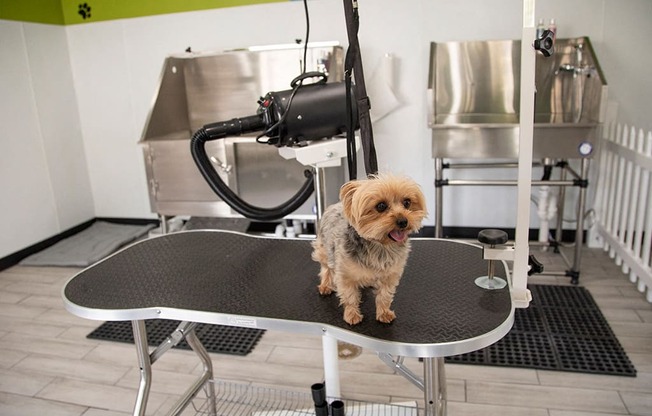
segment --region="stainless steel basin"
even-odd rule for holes
[[[161,215],[226,216],[239,216],[214,193],[199,172],[190,154],[190,140],[194,131],[206,124],[255,114],[259,97],[270,91],[289,90],[291,80],[302,72],[303,45],[278,45],[262,50],[249,49],[215,53],[186,53],[168,57],[164,63],[158,90],[141,140],[148,183],[151,210]],[[305,166],[294,160],[287,160],[280,156],[277,148],[255,142],[256,133],[207,143],[206,150],[222,180],[245,201],[260,207],[273,207],[288,200],[303,185]],[[328,72],[330,82],[343,80],[344,49],[332,42],[324,45],[308,45],[306,65],[308,71]],[[329,204],[337,201],[339,188],[344,181],[344,167],[326,169],[324,182],[326,189],[325,201]],[[310,200],[287,218],[314,219],[314,201]]]
[[[429,113],[429,125],[432,130],[432,153],[434,158],[518,158],[520,90],[520,41],[515,40],[431,43],[429,83],[430,106]],[[584,158],[593,156],[593,147],[597,142],[603,113],[602,106],[606,101],[607,86],[589,38],[583,37],[570,39],[556,39],[554,55],[548,58],[538,54],[536,64],[536,88],[534,142],[533,158]]]

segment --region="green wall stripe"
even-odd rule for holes
[[[60,0],[0,0],[0,19],[62,25],[64,24],[64,18]]]
[[[68,25],[163,14],[239,6],[289,1],[287,0],[0,0],[0,19],[64,25]]]

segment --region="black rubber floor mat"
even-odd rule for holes
[[[636,370],[623,349],[589,292],[584,287],[570,286],[529,285],[533,299],[529,307],[525,309],[516,309],[514,327],[503,339],[484,349],[469,353],[446,358],[446,363],[473,364],[528,368],[623,376],[636,376]]]
[[[198,337],[202,342],[208,352],[244,356],[251,352],[265,331],[260,329],[204,324],[198,324],[195,330]],[[134,343],[131,321],[113,321],[106,322],[89,334],[87,338],[119,342],[128,343]],[[180,321],[156,319],[145,321],[149,346],[159,346],[176,329]],[[183,340],[174,348],[190,349],[189,345]]]

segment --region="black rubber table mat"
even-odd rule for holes
[[[512,310],[510,295],[507,289],[490,291],[479,288],[474,283],[475,278],[486,273],[487,264],[482,258],[482,250],[476,246],[445,240],[413,240],[411,253],[393,303],[398,318],[389,325],[375,321],[375,307],[371,290],[364,293],[361,309],[365,317],[362,323],[352,327],[342,320],[342,309],[336,296],[320,296],[317,289],[319,266],[311,257],[312,248],[308,240],[258,238],[242,234],[214,231],[187,231],[154,238],[141,242],[110,257],[77,275],[65,286],[64,295],[67,301],[104,320],[113,320],[112,316],[130,316],[119,320],[132,319],[141,311],[162,308],[162,318],[177,319],[175,310],[189,317],[183,319],[220,325],[209,320],[213,313],[323,324],[338,328],[375,340],[419,346],[425,350],[437,345],[477,339],[510,321]],[[496,274],[504,276],[504,271],[499,263]]]
[[[572,286],[529,285],[533,299],[528,309],[517,309],[513,328],[504,338],[489,347],[469,353],[445,358],[447,363],[473,364],[528,368],[623,376],[636,376],[636,370],[627,356],[588,290],[582,287]]]
[[[232,355],[246,356],[251,352],[262,336],[265,331],[260,329],[204,324],[198,324],[194,330],[208,352]],[[87,335],[87,338],[110,341],[128,343],[134,343],[132,326],[130,321],[113,321],[105,323]],[[176,329],[180,321],[157,319],[145,321],[148,342],[150,346],[159,346]],[[175,348],[190,350],[190,346],[183,339]]]

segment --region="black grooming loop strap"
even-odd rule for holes
[[[364,79],[363,68],[358,39],[359,20],[357,0],[344,0],[344,8],[349,44],[345,60],[345,78],[347,94],[347,114],[351,114],[350,110],[352,97],[350,95],[351,78],[352,72],[355,76],[355,94],[357,103],[360,131],[366,175],[370,175],[378,173],[376,152],[373,139],[373,133],[370,115],[370,101],[367,95]],[[349,120],[347,127],[347,149],[349,176],[351,180],[356,179],[357,173],[355,138],[353,130],[353,120]]]

